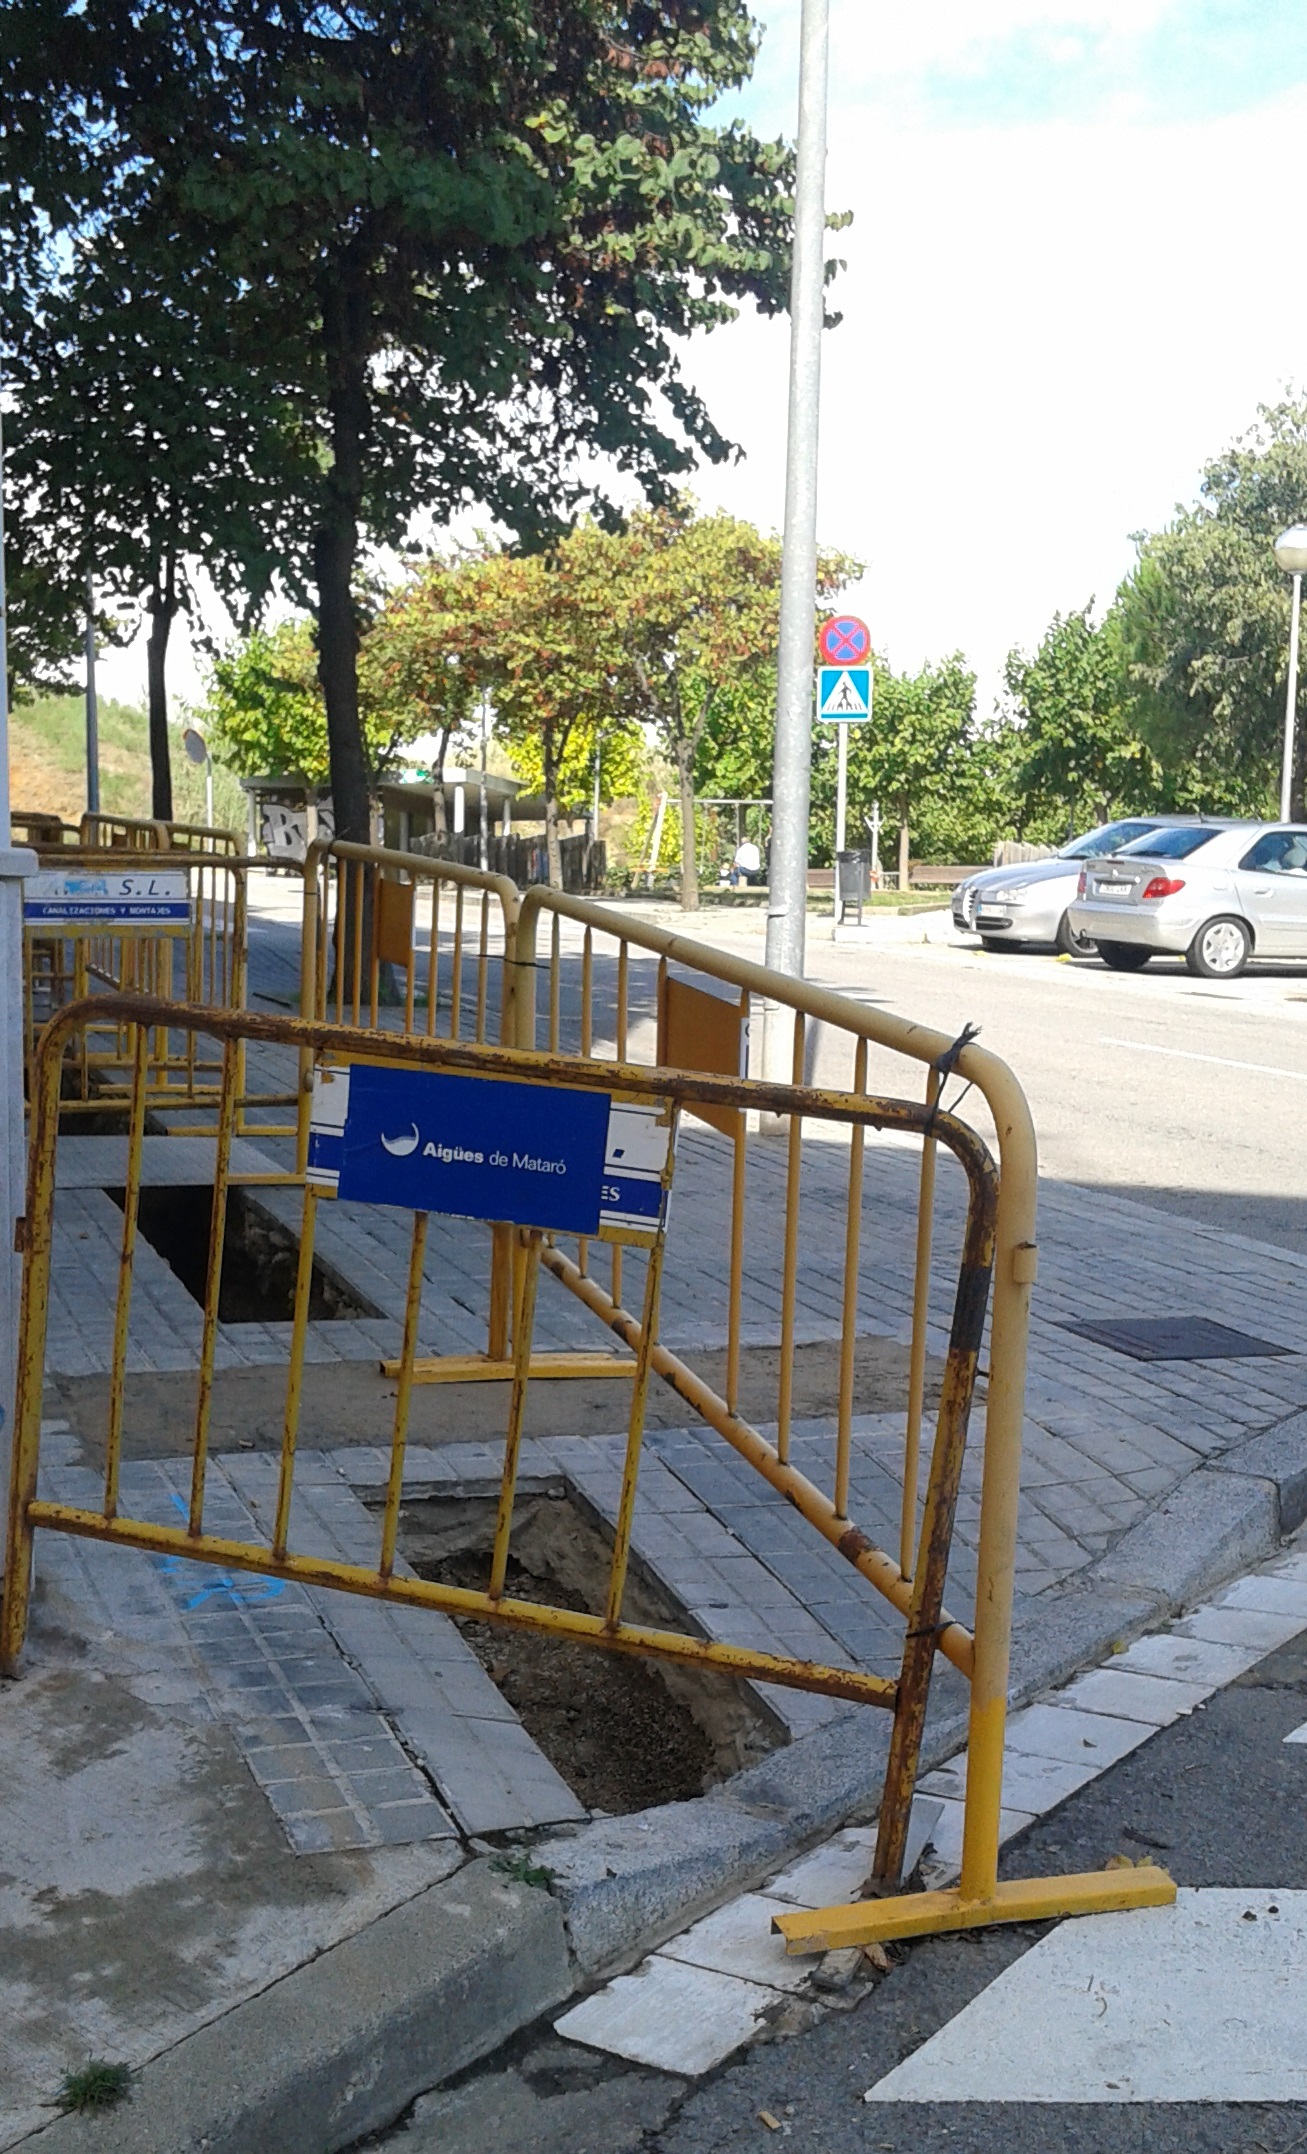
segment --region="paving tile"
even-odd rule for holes
[[[1177,1631],[1186,1636],[1251,1649],[1258,1656],[1274,1650],[1300,1634],[1307,1626],[1307,1617],[1206,1604],[1192,1612],[1177,1625]]]
[[[674,2074],[695,2078],[714,2068],[754,2035],[764,2023],[765,2015],[783,2001],[778,1990],[654,1955],[634,1974],[619,1977],[554,2021],[555,2031],[565,2038]]]
[[[1147,1740],[1152,1729],[1140,1722],[1085,1711],[1056,1702],[1035,1704],[1009,1717],[1004,1744],[1006,1752],[1090,1764],[1097,1773]]]
[[[1215,1605],[1222,1609],[1237,1609],[1299,1617],[1307,1624],[1307,1580],[1267,1574],[1245,1578],[1218,1597]]]
[[[783,1938],[771,1931],[771,1917],[791,1911],[792,1902],[778,1895],[748,1892],[733,1899],[661,1947],[659,1956],[783,1990],[796,1990],[803,1987],[811,1970],[802,1960],[787,1956]]]
[[[1209,1683],[1188,1683],[1145,1674],[1133,1674],[1112,1666],[1092,1670],[1081,1676],[1059,1694],[1065,1704],[1113,1717],[1137,1720],[1153,1727],[1167,1726],[1202,1703],[1216,1687]]]
[[[1257,1649],[1184,1636],[1173,1632],[1154,1634],[1136,1641],[1126,1652],[1113,1660],[1113,1667],[1129,1671],[1169,1677],[1184,1681],[1223,1685],[1235,1679],[1253,1665],[1259,1656]]]

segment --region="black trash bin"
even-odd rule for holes
[[[849,907],[856,907],[860,925],[863,907],[868,898],[870,889],[870,853],[864,849],[838,851],[835,863],[837,920],[842,921]]]

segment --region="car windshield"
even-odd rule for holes
[[[1148,834],[1153,827],[1150,823],[1140,820],[1113,823],[1077,839],[1062,849],[1060,857],[1071,859],[1097,858],[1119,851],[1132,841]]]
[[[1220,833],[1217,827],[1189,825],[1156,830],[1120,849],[1125,856],[1183,859],[1188,857]]]

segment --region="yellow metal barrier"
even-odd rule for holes
[[[379,1035],[375,1030],[178,1006],[136,995],[114,995],[65,1008],[49,1022],[37,1059],[27,1210],[20,1234],[25,1261],[4,1595],[0,1616],[0,1669],[15,1674],[25,1638],[35,1533],[52,1530],[509,1624],[620,1651],[888,1708],[894,1719],[877,1850],[878,1875],[898,1878],[936,1651],[970,1674],[977,1659],[970,1634],[943,1607],[944,1585],[993,1259],[997,1190],[993,1160],[974,1133],[942,1108],[860,1094],[629,1065],[444,1038]],[[662,1167],[643,1165],[657,1200],[642,1211],[606,1182],[626,1170],[605,1164],[596,1238],[645,1253],[641,1317],[617,1309],[560,1256],[547,1229],[512,1228],[518,1282],[513,1367],[495,1543],[484,1591],[397,1576],[395,1564],[428,1214],[414,1211],[408,1289],[385,1504],[375,1567],[298,1554],[289,1531],[320,1182],[342,1175],[350,1124],[327,1107],[315,1128],[338,1132],[337,1167],[312,1154],[304,1194],[275,1519],[266,1543],[238,1543],[205,1530],[205,1489],[227,1193],[242,1048],[254,1042],[294,1048],[310,1060],[323,1100],[347,1073],[359,1087],[383,1071],[456,1075],[575,1095],[598,1094],[607,1111],[605,1160],[629,1156],[612,1150],[615,1115],[627,1146],[632,1108],[663,1132]],[[849,1129],[855,1138],[871,1127],[926,1134],[952,1151],[967,1176],[967,1206],[919,1548],[910,1578],[847,1514],[847,1452],[831,1497],[659,1345],[659,1293],[677,1119],[682,1110],[721,1121],[753,1110]],[[650,1372],[665,1376],[905,1620],[898,1678],[628,1623],[622,1614]],[[222,1086],[186,1523],[172,1526],[122,1515],[120,1463],[129,1444],[126,1368],[144,1133],[156,1033],[202,1034],[221,1044]],[[54,1199],[64,1063],[106,1017],[123,1031],[132,1067],[128,1153],[101,1504],[89,1508],[49,1502],[38,1495],[44,1350],[54,1239]],[[530,1372],[535,1283],[542,1266],[567,1279],[632,1348],[634,1364],[625,1471],[601,1613],[580,1613],[506,1595],[518,1455]],[[449,1092],[422,1095],[433,1128],[444,1127]],[[378,1157],[397,1148],[385,1137],[372,1140]],[[371,1201],[406,1204],[402,1195],[374,1195]],[[506,1091],[505,1120],[521,1111]]]
[[[39,855],[41,873],[25,888],[24,963],[25,1034],[30,1087],[38,1042],[53,1016],[68,1003],[111,991],[137,991],[192,1004],[239,1010],[245,999],[247,947],[246,863],[227,854],[171,853],[134,844],[96,853],[65,846]],[[133,1086],[132,1063],[125,1035],[106,1008],[83,1029],[79,1064],[66,1073],[65,1114],[90,1116],[122,1102]],[[148,1076],[152,1110],[215,1110],[221,1089],[221,1061],[198,1054],[193,1033],[173,1039],[160,1027],[155,1033]],[[293,1105],[295,1094],[260,1094],[261,1104]],[[243,1133],[248,1100],[242,1087],[237,1131]],[[153,892],[160,912],[175,911],[180,918],[151,917]]]
[[[110,850],[183,851],[243,857],[246,846],[238,833],[224,828],[162,819],[115,816],[99,811],[87,811],[81,818],[77,842],[90,851]]]
[[[789,1026],[793,1083],[801,1084],[819,1031],[827,1058],[842,1046],[854,1096],[866,1091],[869,1050],[887,1050],[924,1066],[925,1081],[905,1440],[898,1576],[913,1573],[935,1195],[943,1081],[953,1074],[981,1095],[992,1118],[999,1159],[992,1317],[986,1402],[974,1646],[964,1664],[971,1688],[963,1858],[958,1889],[777,1918],[789,1950],[802,1952],[953,1928],[1170,1901],[1175,1887],[1160,1869],[1000,1884],[997,1877],[1030,1294],[1036,1278],[1037,1153],[1028,1106],[1017,1080],[1000,1059],[976,1045],[970,1027],[958,1040],[589,901],[536,886],[522,897],[516,940],[515,1044],[657,1063],[675,1026],[678,1055],[693,1066],[720,1067],[733,1050],[743,1054],[750,1004]],[[741,1452],[761,1464],[761,1444],[782,1467],[789,1460],[804,1111],[789,1116],[782,1247],[782,1321],[774,1451],[741,1423],[731,1394],[740,1362],[746,1133],[734,1128],[733,1198],[724,1267],[730,1277],[727,1397],[719,1398],[657,1349],[653,1365]],[[836,1514],[847,1502],[863,1159],[862,1127],[851,1127],[837,1425]],[[614,1249],[608,1290],[591,1278],[583,1246],[575,1264],[555,1250],[544,1259],[556,1276],[621,1334],[621,1251]],[[655,989],[637,1010],[631,952],[656,959]],[[733,1027],[702,1021],[709,994],[694,983],[705,981],[720,1011],[722,987],[732,990]],[[891,1880],[882,1825],[874,1879]],[[698,995],[677,1024],[676,1002]]]
[[[86,811],[80,819],[78,842],[83,849],[93,852],[112,850],[137,850],[152,851],[166,849],[167,824],[161,820],[111,815],[101,811]]]
[[[516,1023],[511,1002],[517,979],[514,957],[519,893],[509,878],[433,857],[325,839],[311,845],[305,859],[300,1015],[386,1032],[402,1031],[423,1036],[512,1042]],[[510,1315],[514,1288],[512,1241],[506,1229],[493,1236],[487,1352],[423,1360],[417,1381],[436,1382],[511,1378]],[[534,1356],[533,1377],[626,1374],[632,1365],[610,1354]],[[301,1058],[296,1170],[302,1175],[307,1160],[312,1059]]]
[[[77,826],[66,824],[57,813],[44,811],[27,811],[13,809],[10,817],[13,844],[40,850],[78,842],[79,834]]]

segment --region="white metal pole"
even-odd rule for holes
[[[487,872],[489,863],[489,835],[487,823],[487,776],[489,712],[488,699],[483,692],[481,703],[479,828],[479,865],[482,872]]]
[[[21,1268],[14,1247],[14,1223],[23,1209],[25,1172],[23,995],[16,987],[4,999],[0,1033],[0,1459],[12,1426],[16,1367]],[[0,419],[0,966],[10,983],[20,983],[23,975],[22,878],[36,872],[37,860],[30,851],[13,849],[10,810],[7,615],[4,555],[4,468],[2,423]]]
[[[790,302],[791,326],[787,452],[773,794],[775,804],[770,855],[766,964],[795,978],[803,975],[805,950],[816,575],[817,487],[821,351],[825,276],[825,187],[829,0],[802,0],[794,245]],[[788,1039],[765,1053],[765,1061],[788,1067]]]
[[[837,726],[838,738],[836,822],[835,827],[835,897],[834,916],[837,925],[842,917],[839,895],[839,856],[846,848],[848,740],[848,725],[841,724]]]
[[[871,827],[871,872],[878,877],[880,869],[880,856],[879,852],[881,823],[880,805],[878,800],[874,800]]]
[[[86,755],[86,800],[89,813],[98,813],[100,806],[98,735],[98,707],[96,683],[96,646],[93,578],[88,570],[86,581],[85,659],[86,669],[85,714]]]
[[[1292,579],[1292,605],[1280,803],[1280,820],[1289,821],[1294,759],[1298,678],[1302,573],[1294,572]]]
[[[211,831],[214,826],[214,791],[212,757],[206,753],[205,764],[205,782],[206,824]]]

